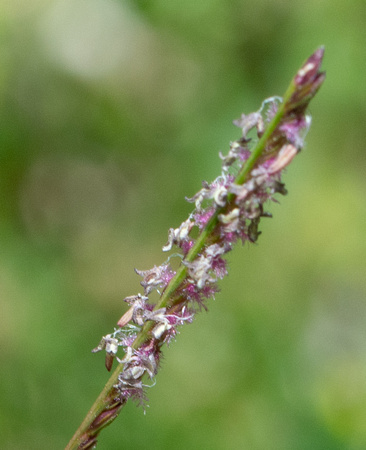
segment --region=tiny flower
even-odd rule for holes
[[[213,259],[225,253],[229,249],[226,249],[218,244],[212,244],[206,248],[205,252],[208,257]]]
[[[158,364],[159,358],[157,353],[155,352],[150,352],[145,355],[146,354],[139,354],[139,352],[136,352],[139,356],[142,364],[144,368],[150,379],[154,379],[152,378],[156,375],[158,368]]]
[[[192,197],[190,198],[186,197],[187,202],[195,203],[195,207],[197,211],[200,211],[201,209],[202,204],[205,199],[209,199],[211,190],[209,185],[206,181],[202,182],[203,188],[199,191]]]
[[[95,353],[105,349],[106,350],[106,354],[105,365],[108,371],[110,371],[112,367],[113,363],[113,361],[117,353],[118,349],[119,341],[114,337],[110,334],[104,336],[98,346],[91,351]]]
[[[170,342],[171,338],[177,334],[176,328],[178,325],[182,325],[185,321],[192,322],[193,315],[189,313],[185,305],[182,309],[180,316],[176,314],[166,314],[160,321],[152,330],[152,334],[154,338],[158,340],[162,338],[165,333],[163,341],[166,342]]]
[[[127,366],[124,371],[120,374],[119,379],[124,385],[131,386],[136,386],[140,384],[141,383],[141,379],[145,371],[145,368],[141,366]]]
[[[250,155],[250,151],[246,148],[241,145],[242,144],[237,141],[230,143],[230,149],[227,155],[224,156],[220,151],[219,156],[223,163],[223,170],[226,171],[231,166],[235,163],[238,162],[242,163],[248,159]]]
[[[197,303],[201,306],[202,306],[206,309],[207,309],[203,302],[203,299],[202,290],[199,290],[197,286],[193,280],[191,280],[191,281],[187,283],[184,289],[184,293],[188,301],[192,301]]]
[[[147,320],[156,321],[154,322],[168,323],[168,321],[165,315],[166,309],[166,307],[155,310],[151,311],[152,312],[147,312],[146,317]]]
[[[101,351],[105,349],[108,353],[116,355],[118,348],[118,341],[112,334],[108,334],[108,335],[102,337],[102,339],[96,348],[95,348],[91,351],[94,353]]]
[[[205,227],[212,216],[215,210],[215,209],[211,207],[199,212],[194,213],[194,219],[196,224],[201,231],[204,227]]]
[[[185,264],[188,268],[188,272],[190,277],[194,280],[196,284],[198,289],[202,289],[205,284],[214,282],[215,280],[210,273],[212,268],[210,258],[208,258],[204,255],[200,255],[202,256],[197,257],[195,261],[191,262],[186,262]]]
[[[186,255],[193,246],[194,245],[194,241],[192,240],[182,241],[181,247],[183,254]]]
[[[206,248],[206,254],[211,260],[211,269],[215,274],[217,278],[221,279],[228,274],[226,269],[227,261],[220,256],[227,252],[231,249],[231,246],[226,244],[222,245],[214,244]]]
[[[301,116],[286,122],[282,124],[279,128],[285,135],[288,142],[294,145],[299,149],[303,147],[304,143],[304,136],[309,128],[310,126],[311,120],[310,116]]]
[[[242,129],[242,137],[245,142],[246,142],[248,133],[252,128],[257,127],[258,132],[262,134],[264,126],[263,123],[263,119],[260,113],[258,112],[254,112],[256,113],[251,113],[247,115],[243,114],[241,116],[239,119],[233,121],[233,124],[238,127]]]
[[[155,266],[151,270],[141,271],[135,269],[135,272],[139,275],[143,277],[143,280],[140,284],[144,287],[145,295],[149,295],[151,291],[159,287],[165,287],[169,282],[174,275],[174,272],[170,269],[169,265],[162,265],[160,266]]]
[[[237,222],[240,214],[240,212],[239,208],[235,208],[226,214],[219,214],[218,218],[220,222],[226,225],[232,224],[233,222]]]
[[[187,242],[189,237],[189,234],[194,224],[190,219],[187,219],[186,221],[181,224],[179,228],[175,229],[171,228],[169,230],[168,240],[167,244],[161,249],[165,252],[170,251],[172,247],[174,244],[180,246],[181,246],[183,242]]]
[[[186,198],[187,201],[191,202],[195,202],[196,210],[200,212],[202,209],[202,204],[204,200],[209,200],[213,199],[216,205],[220,207],[225,206],[228,192],[228,188],[233,181],[233,177],[227,174],[223,174],[218,177],[210,184],[203,182],[203,188],[198,192],[191,198]]]
[[[208,299],[210,298],[214,298],[217,292],[218,294],[219,290],[219,289],[216,283],[210,283],[212,284],[207,284],[200,290],[201,298],[205,298]]]
[[[124,359],[121,359],[117,358],[119,363],[128,364],[129,364],[132,362],[137,360],[137,357],[133,355],[135,351],[131,346],[127,346],[125,349],[125,354],[123,358]]]
[[[120,393],[120,395],[121,399],[125,400],[125,401],[130,399],[134,401],[139,405],[143,407],[145,411],[145,406],[148,400],[147,396],[145,394],[142,383],[140,381],[138,386],[136,385],[133,387],[123,387],[123,385],[119,384],[114,386]]]
[[[144,311],[147,307],[146,303],[149,297],[143,296],[139,292],[139,294],[132,296],[127,297],[123,300],[133,306],[125,313],[117,323],[118,326],[122,327],[126,325],[131,319],[136,324],[140,326],[144,323],[139,317],[144,315]]]
[[[121,398],[128,399],[130,398],[138,402],[138,404],[144,404],[147,400],[144,389],[149,386],[142,383],[142,379],[145,373],[152,379],[156,375],[158,366],[160,353],[154,341],[150,341],[149,343],[145,343],[137,350],[128,347],[124,358],[118,361],[124,365],[123,369],[118,378],[118,384],[113,386],[119,391]]]
[[[223,263],[221,262],[220,255],[228,251],[216,243],[206,248],[205,254],[202,254],[196,258],[193,262],[183,262],[188,268],[188,272],[190,277],[195,281],[198,289],[202,289],[207,283],[212,283],[216,281],[217,274],[219,274],[221,279],[222,267]],[[211,276],[216,273],[216,277]]]
[[[242,184],[244,185],[240,185],[233,183],[230,188],[230,192],[234,194],[235,194],[236,198],[235,202],[238,204],[248,197],[249,193],[254,190],[254,185],[253,181],[249,182]]]
[[[225,206],[227,195],[227,189],[225,186],[221,185],[217,186],[213,192],[213,198],[216,204],[217,205],[222,207]]]

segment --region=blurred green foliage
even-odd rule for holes
[[[300,64],[320,45],[325,44],[327,80],[311,106],[313,122],[306,149],[291,166],[285,179],[290,195],[271,207],[275,219],[262,221],[259,245],[236,249],[230,258],[230,276],[221,283],[222,291],[190,327],[184,327],[178,340],[168,348],[155,387],[149,391],[150,405],[145,416],[134,404],[128,405],[114,424],[102,433],[98,448],[171,449],[366,449],[366,413],[365,150],[366,88],[365,28],[366,8],[365,1],[311,0],[307,2],[216,0],[206,1],[29,0],[0,3],[0,212],[0,286],[1,320],[0,436],[2,449],[63,449],[108,378],[102,355],[90,354],[102,335],[109,332],[127,307],[121,300],[142,290],[133,268],[146,269],[165,260],[161,250],[170,226],[178,226],[191,209],[183,197],[194,195],[203,179],[212,180],[220,170],[219,151],[227,152],[229,142],[239,137],[231,122],[241,114],[256,110],[266,96],[281,95]]]

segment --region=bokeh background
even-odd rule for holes
[[[262,221],[259,245],[239,247],[230,255],[230,275],[221,284],[221,293],[191,325],[183,328],[177,341],[165,350],[165,357],[146,412],[129,403],[115,423],[101,434],[99,449],[252,449],[257,450],[366,449],[366,263],[365,143],[366,5],[365,1],[315,0],[304,2],[257,0],[166,1],[126,0],[3,0],[0,4],[0,240],[0,361],[0,447],[7,450],[64,448],[108,378],[102,354],[91,354],[103,334],[109,333],[126,308],[123,298],[142,290],[133,268],[147,269],[166,260],[161,248],[166,242],[168,228],[178,226],[192,208],[183,199],[199,190],[202,180],[213,180],[220,171],[219,151],[227,152],[229,142],[240,137],[231,120],[258,108],[265,97],[282,94],[298,67],[318,46],[324,44],[327,79],[311,106],[313,123],[305,149],[288,170],[285,180],[290,194],[271,208],[274,218]]]

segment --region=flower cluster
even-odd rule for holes
[[[150,293],[154,290],[163,292],[175,274],[168,262],[144,271],[134,269],[142,278],[141,285],[144,289],[144,295],[138,294],[124,299],[131,306],[118,322],[119,330],[113,334],[105,336],[95,351],[105,349],[107,353],[106,365],[110,370],[112,358],[116,356],[119,345],[123,347],[125,354],[123,359],[116,359],[125,366],[119,376],[117,388],[122,397],[135,399],[140,403],[146,399],[142,379],[145,374],[151,379],[155,377],[159,364],[162,343],[169,343],[176,335],[178,326],[191,321],[197,310],[197,305],[205,307],[206,299],[214,296],[218,290],[217,281],[227,275],[227,263],[223,256],[230,251],[234,243],[239,239],[243,242],[255,242],[260,234],[258,227],[261,218],[272,216],[264,210],[265,201],[272,200],[275,193],[285,194],[286,190],[281,180],[281,173],[297,153],[302,141],[300,134],[310,123],[308,118],[283,124],[280,131],[287,139],[278,152],[272,153],[253,169],[244,184],[236,184],[236,176],[242,165],[250,156],[249,146],[251,139],[248,135],[252,129],[256,128],[257,140],[261,136],[273,113],[277,108],[278,99],[268,99],[258,112],[243,116],[233,123],[242,129],[242,135],[239,140],[231,143],[228,155],[220,155],[222,162],[222,172],[218,178],[211,183],[204,182],[201,190],[187,201],[195,203],[195,210],[178,228],[169,230],[167,244],[163,247],[163,251],[170,251],[175,245],[182,250],[182,263],[187,269],[186,277],[175,293],[168,307],[156,308],[149,300]],[[216,211],[218,214],[217,224],[206,244],[193,260],[189,260],[187,256],[195,241],[190,235],[191,230],[195,227],[202,231]],[[150,332],[150,339],[137,349],[133,348],[134,337],[130,333],[130,321],[137,330],[149,321],[153,323]],[[263,113],[264,106],[269,106],[267,115]]]
[[[122,400],[131,398],[143,403],[146,398],[143,381],[144,375],[153,380],[158,371],[162,345],[171,341],[178,334],[177,327],[192,321],[196,312],[206,305],[207,299],[213,297],[218,290],[217,282],[227,274],[227,264],[225,256],[237,241],[255,243],[260,235],[259,226],[262,217],[272,217],[266,209],[267,201],[276,201],[274,195],[287,193],[281,174],[304,145],[304,137],[311,123],[310,117],[305,114],[306,106],[324,79],[324,75],[318,71],[322,56],[322,49],[310,58],[294,79],[296,84],[294,94],[284,102],[278,96],[265,100],[258,111],[241,117],[233,123],[241,129],[241,138],[231,143],[228,155],[219,154],[223,164],[221,174],[211,183],[204,182],[201,190],[187,200],[195,204],[195,209],[180,226],[169,230],[167,243],[163,248],[164,252],[171,251],[174,245],[180,249],[181,266],[175,273],[168,262],[148,270],[135,272],[142,277],[141,285],[145,295],[139,294],[124,298],[130,307],[118,322],[119,328],[113,333],[104,337],[95,351],[106,349],[107,354],[106,365],[109,371],[119,347],[123,347],[124,357],[118,360],[123,366],[115,386]],[[160,300],[154,305],[148,297],[155,289],[160,296]],[[195,226],[198,230],[198,237],[193,239],[191,231]],[[257,156],[252,148],[260,147],[263,140],[261,151]],[[278,115],[281,119],[270,129]],[[281,107],[281,115],[277,114]]]

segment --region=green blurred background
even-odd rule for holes
[[[265,97],[282,94],[298,67],[318,46],[324,44],[327,79],[311,106],[313,123],[305,149],[289,169],[285,179],[290,195],[271,207],[274,219],[263,221],[258,245],[239,247],[229,256],[230,272],[214,302],[167,349],[155,387],[147,392],[150,400],[147,412],[129,403],[115,423],[102,433],[98,449],[307,449],[366,449],[366,348],[365,205],[366,1],[318,0],[307,1],[143,0],[3,0],[0,4],[0,210],[0,301],[1,308],[0,447],[7,450],[64,448],[108,378],[102,355],[90,353],[127,308],[122,299],[142,290],[133,268],[146,269],[165,260],[160,248],[166,243],[168,227],[177,227],[192,208],[183,199],[196,193],[203,179],[210,181],[220,173],[219,151],[227,152],[229,142],[240,137],[231,120],[258,108]]]

